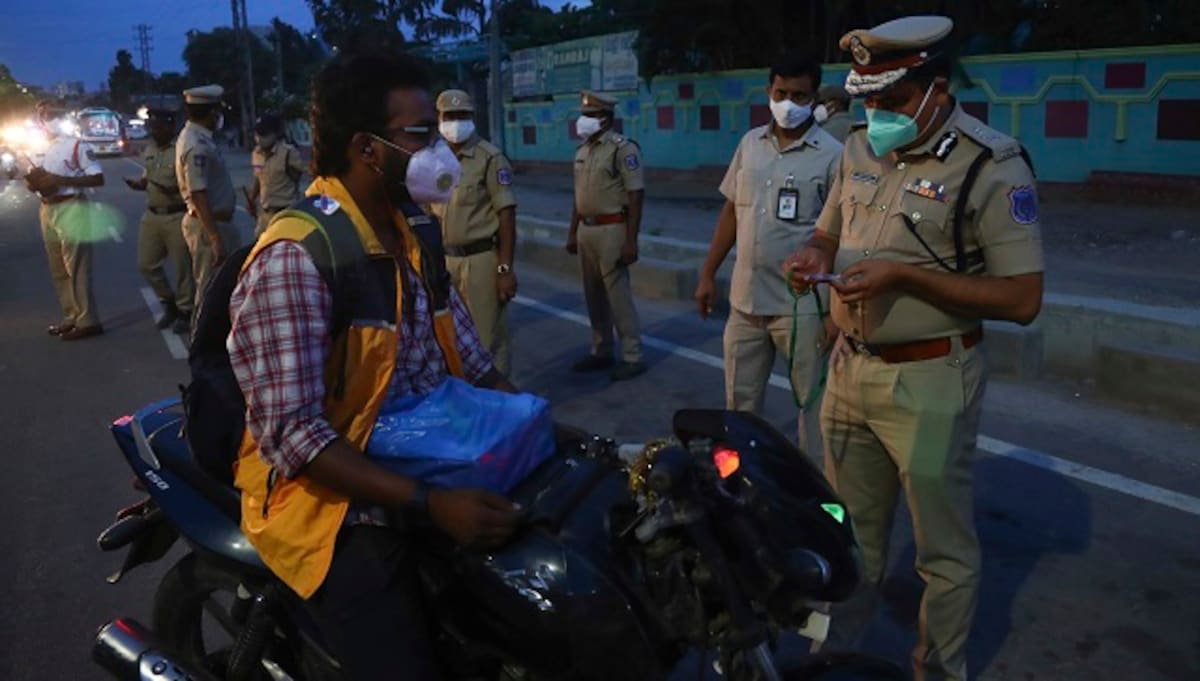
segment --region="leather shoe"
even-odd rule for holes
[[[190,333],[191,329],[190,320],[189,322],[190,315],[182,316],[175,320],[172,326],[172,331],[176,334],[187,337]]]
[[[103,327],[98,324],[96,325],[81,327],[75,327],[68,331],[60,335],[60,338],[65,341],[79,340],[103,334]]]
[[[173,302],[164,302],[163,305],[164,312],[162,316],[156,323],[156,328],[163,330],[170,328],[179,317],[179,311]]]
[[[641,362],[625,362],[623,361],[613,369],[610,376],[612,381],[618,381],[632,379],[646,372],[647,368],[645,364]]]
[[[47,333],[53,336],[60,336],[71,331],[75,328],[74,324],[65,323],[63,324],[59,324],[49,325],[47,328]]]
[[[615,362],[611,356],[605,356],[589,355],[572,365],[571,370],[578,373],[598,371],[611,368]]]

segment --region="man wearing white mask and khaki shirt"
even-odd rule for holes
[[[726,408],[762,413],[765,390],[778,353],[788,359],[791,386],[800,412],[798,441],[800,449],[819,462],[822,452],[819,417],[823,358],[834,334],[825,332],[827,298],[819,300],[811,293],[795,298],[790,293],[782,266],[789,253],[809,240],[837,170],[843,146],[814,123],[811,110],[822,75],[819,62],[798,54],[787,54],[770,70],[768,90],[773,122],[750,131],[742,138],[719,189],[726,198],[695,295],[701,316],[707,319],[713,308],[716,272],[736,242],[737,251],[730,291],[730,311],[724,334]]]
[[[511,352],[506,317],[507,304],[517,294],[517,278],[513,269],[516,237],[516,200],[512,190],[513,174],[512,166],[501,150],[477,135],[473,121],[474,105],[469,93],[459,90],[446,90],[436,100],[441,136],[446,139],[462,167],[461,178],[448,202],[430,205],[430,210],[441,222],[447,266],[452,282],[467,305],[483,345],[492,353],[496,370],[508,376],[511,369]]]

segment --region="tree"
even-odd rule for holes
[[[372,49],[397,49],[405,45],[405,38],[400,28],[401,21],[414,26],[425,18],[436,0],[307,0],[321,38],[336,51],[354,51]]]
[[[133,65],[131,52],[121,49],[116,54],[117,65],[110,69],[108,83],[112,104],[118,111],[129,111],[131,104],[131,97],[134,92],[144,92],[149,82],[146,73]]]
[[[272,21],[271,43],[276,52],[272,57],[272,66],[282,73],[282,82],[275,84],[286,93],[297,95],[308,95],[312,78],[326,59],[325,52],[315,35],[304,34],[293,26],[275,17]],[[281,57],[281,68],[276,62],[276,56]]]
[[[163,72],[154,80],[154,87],[157,93],[161,93],[179,95],[182,91],[188,87],[188,78],[183,74],[176,72]]]
[[[6,65],[0,63],[0,116],[6,118],[12,115],[24,112],[33,107],[35,96],[27,87],[22,85],[14,78]]]
[[[244,70],[239,59],[232,58],[241,51],[235,33],[231,28],[219,27],[208,33],[194,31],[188,32],[189,39],[183,53],[184,60],[188,67],[188,80],[192,86],[213,83],[221,85],[225,89],[227,99],[233,101],[234,94],[242,87]],[[274,72],[274,56],[259,38],[251,37],[250,44],[255,92],[251,95],[257,98],[270,86]],[[231,113],[234,120],[239,120],[240,112],[235,108]]]

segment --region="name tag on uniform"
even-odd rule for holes
[[[944,185],[927,180],[917,179],[912,182],[906,183],[904,186],[905,191],[921,196],[925,198],[943,203],[948,203],[949,199],[946,194],[946,189]]]
[[[777,205],[776,216],[778,220],[795,221],[798,215],[799,191],[794,187],[795,178],[789,174],[786,179],[784,187],[780,188],[777,198]]]

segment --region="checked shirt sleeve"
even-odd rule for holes
[[[246,402],[246,424],[259,446],[264,460],[290,479],[338,436],[326,420],[323,407],[325,393],[323,374],[330,343],[327,332],[332,309],[332,297],[306,251],[298,243],[283,241],[264,249],[243,273],[229,303],[232,328],[226,343],[232,367]]]
[[[482,345],[469,311],[455,288],[450,288],[449,307],[454,321],[457,349],[462,360],[465,377],[468,382],[475,384],[493,369],[493,358]]]

